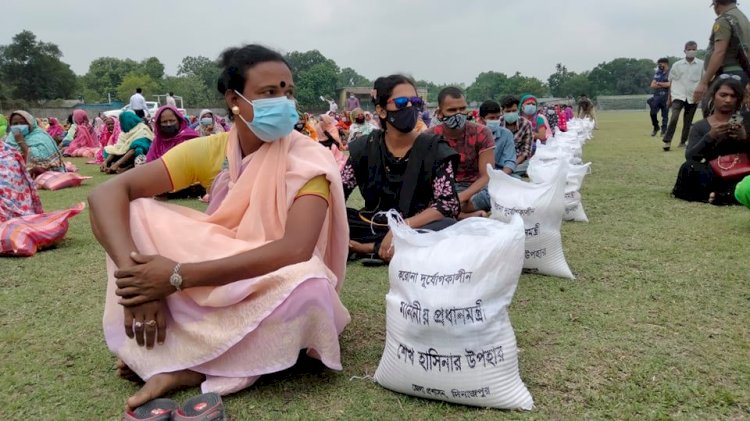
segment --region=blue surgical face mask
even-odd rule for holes
[[[293,130],[299,118],[295,102],[285,96],[263,99],[258,99],[251,101],[246,98],[240,93],[235,91],[241,98],[253,106],[253,112],[254,116],[251,122],[246,121],[240,114],[239,116],[253,133],[261,140],[268,143],[276,141],[289,135]]]
[[[214,122],[213,118],[209,117],[208,117],[200,119],[200,123],[201,125],[206,126],[213,125],[214,123]]]
[[[498,120],[485,120],[485,125],[492,130],[495,130],[499,128],[500,126],[500,121]]]
[[[530,104],[528,105],[524,105],[523,110],[524,114],[528,115],[532,115],[536,113],[537,112],[537,108],[536,105]]]
[[[29,133],[29,126],[27,125],[11,125],[10,128],[12,133],[19,133],[23,136],[27,136]]]
[[[512,124],[516,123],[519,119],[519,114],[516,110],[516,112],[505,112],[503,116],[505,122],[511,124]]]

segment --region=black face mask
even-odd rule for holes
[[[179,123],[174,125],[161,125],[160,128],[161,133],[166,137],[172,137],[176,135],[179,131],[180,129]]]
[[[419,114],[419,110],[414,107],[409,107],[394,111],[387,111],[386,121],[399,131],[403,133],[409,133],[415,129]]]
[[[365,122],[365,118],[363,117],[357,117],[355,120],[355,122],[359,124],[363,124]]]

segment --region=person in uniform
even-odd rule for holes
[[[705,61],[705,72],[694,93],[694,102],[699,102],[702,98],[712,80],[720,74],[730,74],[740,76],[744,86],[748,81],[748,76],[740,64],[740,56],[747,53],[746,49],[750,44],[750,23],[744,13],[737,8],[737,0],[713,0],[712,5],[717,17],[712,29]]]
[[[653,95],[648,101],[650,108],[650,116],[653,128],[651,135],[653,138],[659,132],[660,128],[657,116],[660,110],[662,115],[661,131],[661,135],[664,136],[666,132],[668,121],[668,98],[670,89],[669,74],[669,60],[666,58],[660,58],[657,62],[657,68],[653,77],[650,86],[654,91]]]

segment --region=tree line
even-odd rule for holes
[[[0,100],[20,100],[35,102],[57,99],[81,99],[88,103],[106,102],[112,100],[127,101],[137,87],[142,87],[147,98],[171,91],[183,97],[186,107],[221,106],[223,100],[215,87],[220,71],[216,60],[202,56],[190,56],[183,58],[175,75],[166,75],[163,63],[155,56],[137,62],[129,58],[103,57],[92,60],[85,75],[76,75],[67,64],[62,61],[63,54],[57,45],[39,40],[31,31],[23,31],[14,36],[11,44],[0,46]],[[501,72],[491,71],[480,73],[471,85],[451,84],[465,89],[468,101],[498,100],[506,94],[530,93],[540,97],[575,97],[584,92],[590,96],[646,94],[656,66],[655,61],[650,59],[619,58],[599,64],[591,70],[579,73],[569,71],[565,65],[558,63],[554,72],[546,81],[516,73],[510,76]],[[303,109],[316,110],[324,106],[319,96],[332,96],[337,89],[348,86],[372,86],[372,81],[348,67],[340,68],[337,63],[316,50],[303,52],[293,51],[285,55],[295,77],[297,101]],[[417,79],[417,85],[428,90],[428,101],[435,102],[439,91],[448,85]],[[678,57],[671,57],[671,62],[677,61]],[[700,50],[699,59],[706,53]]]

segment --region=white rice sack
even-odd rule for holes
[[[390,290],[386,297],[386,341],[383,355],[374,377],[379,384],[393,391],[423,398],[482,407],[529,410],[533,409],[533,399],[519,376],[516,339],[507,311],[512,299],[521,273],[524,257],[524,223],[518,215],[506,222],[482,218],[470,218],[440,232],[417,233],[404,224],[395,222],[392,217],[389,223],[393,236],[395,255],[389,266]]]
[[[582,196],[580,192],[584,177],[590,173],[591,162],[580,165],[569,165],[567,170],[565,192],[565,207],[563,219],[567,221],[589,222],[581,202]],[[551,181],[556,176],[559,164],[553,159],[545,160],[531,158],[527,173],[531,182],[538,184]]]
[[[571,279],[575,279],[565,259],[563,251],[560,232],[565,205],[564,198],[568,163],[563,160],[553,161],[557,165],[557,169],[549,182],[537,184],[525,182],[509,176],[501,171],[489,170],[490,179],[488,188],[492,203],[492,219],[503,220],[513,215],[519,215],[523,218],[526,236],[524,269],[528,272]]]

